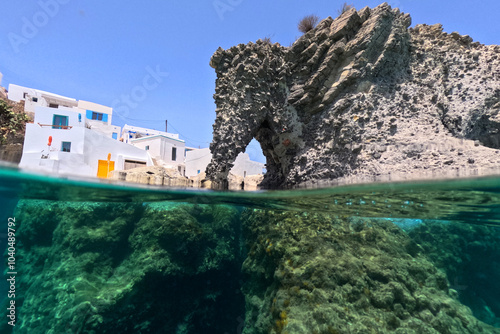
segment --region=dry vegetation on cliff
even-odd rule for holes
[[[25,114],[23,110],[10,102],[4,99],[0,99],[0,145],[14,142],[18,142],[20,138],[24,138],[25,124],[29,121],[29,117]]]

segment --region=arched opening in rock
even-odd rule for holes
[[[266,163],[266,158],[263,153],[260,144],[254,137],[249,144],[247,146],[245,150],[245,153],[247,153],[252,161],[254,161],[262,163]]]

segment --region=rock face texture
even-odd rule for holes
[[[237,154],[242,152],[253,138],[259,141],[267,161],[267,173],[262,185],[268,188],[293,187],[326,181],[351,182],[485,174],[499,162],[500,132],[500,47],[483,45],[457,33],[446,34],[440,25],[419,25],[410,29],[411,17],[385,3],[373,9],[349,10],[336,19],[327,18],[289,47],[259,41],[216,51],[209,63],[217,72],[215,100],[217,107],[213,141],[210,147],[214,158],[207,168],[207,174],[216,188],[227,188],[227,175]]]

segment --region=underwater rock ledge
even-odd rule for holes
[[[455,32],[447,35],[439,24],[431,26],[421,25],[409,29],[411,17],[385,3],[375,8],[351,9],[335,19],[327,18],[288,47],[260,40],[216,51],[210,62],[217,74],[215,100],[217,106],[211,148],[213,158],[206,171],[216,189],[227,189],[227,175],[236,157],[255,138],[260,144],[266,160],[267,173],[262,183],[263,188],[284,188],[322,184],[369,182],[379,180],[397,180],[482,175],[497,172],[500,159],[500,46],[483,45]]]
[[[239,288],[240,267],[243,260],[240,251],[240,225],[237,209],[225,206],[201,206],[172,203],[160,203],[145,205],[134,203],[119,203],[61,202],[30,200],[21,200],[17,208],[18,235],[17,260],[19,270],[16,299],[18,321],[13,329],[5,320],[0,325],[0,333],[33,334],[85,333],[89,334],[112,333],[215,333],[233,332],[244,315],[244,300]]]
[[[500,333],[500,329],[491,327],[475,318],[469,308],[459,302],[457,291],[451,288],[445,273],[429,260],[422,247],[391,222],[386,220],[351,217],[341,219],[328,214],[248,210],[244,215],[244,228],[249,252],[242,269],[247,276],[243,287],[246,299],[246,325],[243,334],[377,333],[442,333]],[[425,230],[413,235],[425,239]],[[455,240],[464,240],[465,236],[455,236]],[[456,251],[454,261],[459,258]]]

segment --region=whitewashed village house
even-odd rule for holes
[[[61,174],[107,178],[110,171],[157,165],[163,167],[175,169],[183,176],[190,177],[204,172],[211,159],[211,154],[208,148],[198,149],[187,147],[177,134],[129,125],[122,127],[112,125],[113,108],[86,101],[78,100],[39,90],[10,84],[7,97],[14,102],[24,102],[25,112],[33,118],[33,123],[27,123],[22,157],[19,167],[54,174]],[[265,164],[251,161],[248,154],[241,153],[237,158],[230,173],[243,177],[250,175],[262,174]]]
[[[174,134],[135,126],[131,126],[126,124],[123,128],[121,136],[125,142],[142,149],[148,152],[153,159],[156,165],[168,168],[177,169],[180,175],[186,176],[185,171],[186,167],[185,162],[185,154],[186,150],[185,141],[180,139],[178,134]]]
[[[64,174],[84,176],[96,176],[106,178],[110,171],[124,169],[126,164],[138,162],[148,166],[153,165],[152,159],[146,151],[119,141],[118,135],[121,131],[120,127],[111,125],[112,115],[112,108],[85,101],[80,101],[54,94],[9,84],[9,99],[17,102],[25,101],[25,110],[34,113],[34,122],[26,124],[26,131],[22,157],[19,166],[23,168],[47,172],[53,174]]]

